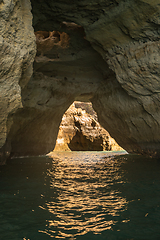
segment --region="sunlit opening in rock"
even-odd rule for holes
[[[75,101],[68,109],[63,116],[60,126],[55,148],[54,151],[114,151],[123,150],[115,141],[104,128],[102,128],[98,121],[98,118],[96,113],[92,107],[92,104],[89,102],[83,102]]]

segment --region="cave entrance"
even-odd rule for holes
[[[61,26],[51,30],[47,29],[39,30],[35,32],[37,48],[37,52],[33,66],[33,73],[32,77],[25,87],[22,89],[23,109],[19,110],[14,118],[15,125],[11,144],[12,148],[12,154],[15,156],[32,156],[43,155],[53,150],[56,142],[55,151],[107,151],[115,150],[113,141],[106,130],[102,129],[97,120],[94,116],[87,117],[87,111],[74,103],[74,106],[77,110],[71,114],[64,113],[71,104],[74,100],[87,101],[94,101],[94,97],[103,86],[107,87],[108,82],[115,78],[115,74],[110,69],[100,54],[91,46],[90,42],[86,40],[85,31],[82,27],[74,23],[70,23],[62,22]],[[70,115],[70,122],[63,122],[67,115]],[[62,122],[59,129],[59,125],[63,114],[64,114]],[[84,111],[86,111],[84,118]]]
[[[98,99],[107,94],[103,90],[108,88],[108,84],[114,85],[115,75],[106,64],[102,57],[91,45],[85,38],[85,33],[83,28],[72,23],[71,25],[65,24],[60,30],[48,31],[35,31],[37,47],[37,54],[33,66],[33,74],[26,86],[23,82],[20,83],[22,88],[21,94],[22,96],[23,108],[17,110],[17,111],[8,123],[13,122],[8,138],[10,144],[11,154],[12,157],[19,156],[36,156],[46,154],[53,150],[57,139],[55,151],[104,151],[121,150],[121,148],[115,144],[114,140],[109,135],[107,131],[101,128],[97,120],[96,114],[89,116],[88,109],[82,109],[85,104],[88,108],[90,103],[74,103],[74,110],[72,114],[64,113],[74,100],[85,101],[87,102],[91,100],[98,109],[98,105],[95,104],[96,96]],[[108,122],[105,126],[109,126],[113,122]],[[68,114],[70,118],[70,122],[66,117]],[[102,113],[98,113],[100,117]],[[60,125],[61,119],[63,123]]]
[[[101,86],[103,81],[106,85],[107,76],[111,77],[111,73],[110,69],[106,67],[106,64],[100,54],[95,51],[91,45],[86,39],[84,28],[76,24],[63,22],[60,28],[61,31],[56,30],[52,31],[39,31],[35,32],[37,47],[37,52],[34,64],[34,77],[32,81],[34,81],[39,84],[42,82],[41,94],[38,95],[38,107],[51,109],[50,115],[54,115],[52,123],[47,124],[47,129],[48,133],[42,133],[44,146],[45,145],[46,150],[54,141],[53,147],[56,141],[56,143],[54,151],[105,151],[122,150],[105,129],[100,126],[96,112],[93,109],[90,100]],[[64,113],[58,132],[58,126],[62,115],[59,113]],[[82,102],[75,101],[66,112],[67,107],[76,99]],[[59,137],[56,140],[57,132]],[[51,135],[51,130],[55,133]],[[47,138],[46,144],[44,141]],[[49,145],[47,146],[48,141]]]
[[[98,121],[98,117],[92,106],[92,102],[85,102],[75,101],[67,110],[64,114],[59,128],[59,132],[57,137],[56,144],[54,151],[116,151],[123,150],[100,124]]]

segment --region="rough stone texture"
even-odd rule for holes
[[[34,64],[34,72],[32,77],[28,84],[22,90],[22,95],[23,109],[18,110],[13,117],[14,124],[9,134],[8,138],[11,143],[12,148],[11,152],[11,156],[34,155],[44,154],[51,151],[54,147],[58,132],[58,128],[64,113],[67,109],[76,99],[88,101],[93,97],[99,86],[101,81],[103,81],[103,76],[99,69],[103,68],[106,73],[112,72],[106,66],[104,61],[101,57],[90,45],[84,38],[85,37],[83,28],[73,24],[64,24],[65,33],[60,31],[57,42],[57,38],[55,42],[55,33],[51,32],[47,36],[45,31],[35,33],[38,40],[37,49],[37,55]]]
[[[71,151],[69,150],[76,151],[114,151],[123,150],[114,140],[105,129],[103,129],[94,117],[93,117],[84,110],[82,110],[81,106],[85,109],[86,109],[92,112],[93,116],[97,116],[92,107],[87,104],[79,102],[74,102],[70,107],[65,113],[63,116],[61,124],[60,124],[58,136],[56,141],[56,145],[54,151]],[[77,104],[79,108],[75,107]]]
[[[98,115],[101,124],[121,146],[129,152],[145,154],[152,156],[160,156],[160,115],[159,88],[160,76],[159,72],[160,52],[159,44],[160,36],[160,7],[159,0],[81,0],[70,1],[66,0],[53,1],[49,0],[32,0],[33,26],[36,33],[38,50],[34,65],[34,74],[27,85],[31,72],[31,66],[34,56],[34,39],[31,24],[30,6],[28,0],[18,1],[6,1],[0,1],[0,14],[1,22],[0,29],[2,37],[0,41],[2,46],[0,50],[2,66],[1,77],[1,108],[0,115],[1,129],[0,139],[2,152],[6,152],[5,147],[11,145],[11,155],[34,155],[43,154],[52,149],[55,143],[59,125],[63,114],[74,100],[91,100]],[[23,109],[20,109],[22,95]],[[7,117],[9,113],[8,123],[6,126]],[[22,94],[19,94],[22,87]]]
[[[99,115],[101,124],[107,128],[110,133],[117,141],[122,146],[129,152],[134,152],[145,153],[152,156],[159,155],[160,146],[159,143],[160,124],[159,99],[159,85],[159,52],[159,43],[157,42],[142,43],[144,44],[135,43],[121,49],[120,51],[113,49],[108,52],[108,62],[116,74],[116,82],[111,88],[106,85],[101,89],[101,93],[94,98],[94,103],[93,105]],[[122,89],[116,90],[119,85],[123,88]],[[107,108],[107,113],[103,110]],[[123,129],[123,134],[121,134],[121,129]],[[115,122],[115,117],[117,118]]]
[[[92,99],[93,105],[97,112],[101,123],[110,133],[116,139],[120,145],[128,151],[156,156],[160,156],[160,132],[159,127],[160,121],[159,104],[159,81],[160,83],[159,70],[160,55],[159,46],[160,12],[159,0],[143,0],[139,1],[133,0],[102,1],[93,0],[91,1],[84,0],[80,1],[74,1],[70,7],[67,1],[51,2],[45,5],[43,11],[37,6],[36,1],[33,2],[34,26],[37,31],[40,27],[45,30],[50,30],[52,24],[57,31],[62,21],[74,22],[84,27],[86,38],[91,44],[94,49],[101,54],[106,63],[106,68],[110,68],[115,74],[115,78],[104,74],[103,69],[99,70],[103,73],[103,80],[98,90]],[[53,17],[51,21],[51,14]],[[40,13],[42,14],[40,19]]]
[[[22,107],[21,98],[21,89],[29,80],[31,76],[32,72],[32,64],[35,54],[35,39],[33,30],[32,25],[32,16],[30,12],[31,7],[29,1],[24,0],[20,1],[14,1],[6,0],[0,2],[0,150],[0,162],[4,163],[7,155],[9,155],[10,149],[10,145],[7,143],[6,138],[12,124],[12,119],[7,117],[13,114],[17,109]]]

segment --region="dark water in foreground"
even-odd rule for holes
[[[45,157],[13,159],[5,166],[0,166],[0,239],[5,240],[37,240],[60,239],[116,240],[160,240],[160,161],[138,156],[128,155],[114,156],[114,153],[94,152],[69,152],[67,153],[55,153],[53,159]]]

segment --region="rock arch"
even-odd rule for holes
[[[126,151],[160,157],[160,113],[159,109],[160,79],[159,67],[160,61],[159,28],[160,26],[159,17],[160,8],[159,1],[143,0],[139,1],[131,0],[94,1],[90,2],[86,0],[76,1],[31,1],[32,6],[33,22],[34,31],[45,31],[49,33],[47,37],[49,50],[43,49],[40,55],[36,57],[33,66],[34,70],[32,75],[32,65],[35,55],[35,38],[32,26],[31,6],[29,0],[21,1],[17,0],[13,2],[0,2],[0,8],[2,23],[0,43],[1,47],[1,84],[0,107],[1,111],[0,120],[0,135],[1,161],[5,161],[6,157],[10,152],[14,155],[36,155],[45,153],[54,144],[60,121],[64,112],[74,100],[91,100],[98,115],[101,123]],[[65,45],[61,44],[63,34]],[[54,41],[53,48],[51,42],[50,38]]]

